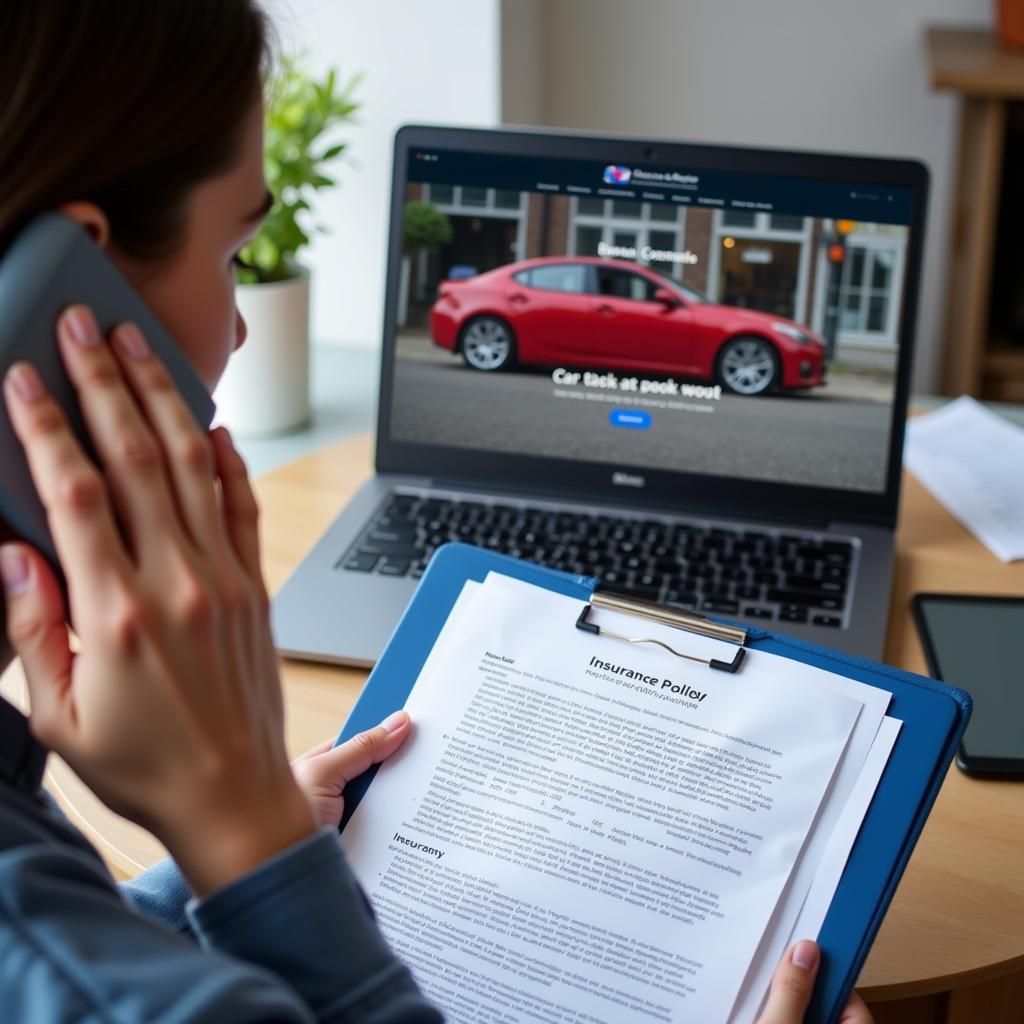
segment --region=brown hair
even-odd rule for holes
[[[238,154],[246,114],[255,107],[270,60],[270,25],[257,0],[19,0],[0,3],[0,253],[33,215],[75,199],[96,202],[109,219],[113,242],[137,259],[159,260],[173,253],[181,239],[185,198],[196,184],[229,168]]]

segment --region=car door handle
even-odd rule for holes
[[[593,311],[601,315],[609,316],[615,313],[614,307],[606,303],[599,303],[592,307]]]
[[[509,297],[509,301],[518,304],[526,304],[528,301],[528,296],[522,293],[512,293]]]

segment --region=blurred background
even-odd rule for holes
[[[926,32],[928,26],[993,26],[993,0],[860,0],[856,5],[828,0],[630,0],[435,0],[431,3],[397,0],[368,4],[337,0],[268,0],[286,50],[306,50],[313,71],[336,65],[344,76],[360,72],[358,123],[339,130],[338,136],[350,144],[338,173],[342,188],[325,192],[317,210],[332,233],[317,239],[305,260],[314,271],[312,336],[317,344],[376,349],[380,345],[392,135],[399,124],[417,122],[471,125],[534,124],[684,140],[918,158],[929,166],[932,178],[913,391],[934,393],[943,385],[942,357],[960,118],[957,94],[932,90]]]

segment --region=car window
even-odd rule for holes
[[[636,301],[654,301],[655,285],[645,277],[625,270],[605,267],[597,267],[597,290],[600,295]]]
[[[586,265],[580,264],[557,264],[537,267],[514,274],[516,280],[531,287],[546,290],[582,294],[585,290]]]
[[[691,303],[700,304],[709,303],[709,299],[701,293],[673,278],[667,276],[657,269],[652,267],[649,272],[657,275],[658,283],[655,287],[667,288]]]

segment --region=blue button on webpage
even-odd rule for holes
[[[611,424],[616,427],[642,430],[647,429],[651,426],[652,420],[651,414],[645,411],[632,409],[615,409],[610,412],[609,417]]]

